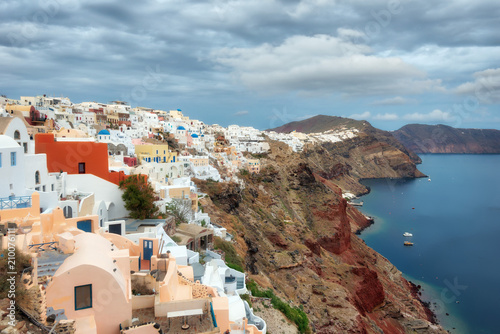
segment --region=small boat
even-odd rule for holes
[[[431,182],[431,178],[429,178],[428,181]]]
[[[414,244],[412,242],[406,241],[404,242],[404,246],[413,246]]]
[[[402,235],[405,237],[411,237],[414,235],[408,232],[406,232]]]

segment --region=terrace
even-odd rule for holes
[[[150,323],[155,323],[160,326],[164,333],[187,333],[185,334],[196,333],[220,333],[219,329],[216,326],[215,319],[212,314],[211,304],[207,301],[202,301],[201,308],[179,311],[168,312],[167,316],[159,317],[155,317],[155,312],[154,308],[148,308],[133,310],[132,317],[133,321],[133,325],[138,325]],[[123,333],[127,333],[127,327],[121,332]]]

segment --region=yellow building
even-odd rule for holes
[[[256,173],[256,174],[260,173],[260,160],[258,159],[248,159],[247,164],[248,171],[251,173]]]
[[[145,161],[146,162],[154,162],[161,163],[178,162],[178,153],[169,151],[169,147],[167,143],[163,145],[135,145],[135,153],[137,157],[139,162]]]
[[[194,167],[205,167],[209,165],[209,160],[208,156],[202,156],[204,157],[196,156],[194,157],[189,159],[192,164],[193,162]]]

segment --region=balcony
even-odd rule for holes
[[[0,198],[0,210],[11,209],[28,208],[32,206],[31,201],[31,196],[21,196],[17,197],[13,196],[8,196],[10,197]]]

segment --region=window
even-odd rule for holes
[[[75,286],[74,295],[75,293],[75,310],[80,310],[90,308],[92,308],[92,286],[90,283],[89,285],[77,286]]]
[[[20,140],[20,133],[17,129],[14,133],[14,139],[16,140]]]
[[[25,141],[25,143],[23,143],[24,153],[28,153],[28,145]]]
[[[55,188],[53,183],[51,186],[51,191],[54,191],[54,187]]]
[[[86,163],[82,162],[78,164],[78,173],[81,174],[85,174],[85,164]]]
[[[69,206],[65,206],[63,210],[64,217],[67,218],[71,218],[73,217],[72,212],[72,208]]]
[[[11,166],[16,166],[16,152],[11,152]]]
[[[2,166],[2,155],[0,152],[0,169]]]
[[[40,184],[40,173],[41,172],[37,171],[35,173],[35,184]]]

